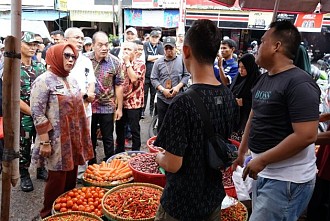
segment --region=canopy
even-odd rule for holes
[[[330,0],[210,0],[212,2],[231,7],[238,1],[240,6],[242,10],[249,10],[270,11],[293,12],[297,12],[312,13],[318,10],[318,6],[320,6],[320,13],[330,13]],[[275,8],[276,2],[278,3],[278,9]]]
[[[45,21],[36,21],[26,20],[22,20],[21,25],[21,31],[29,31],[33,32],[42,36],[42,38],[46,38],[50,39],[50,35],[48,30],[44,22]],[[0,19],[0,37],[1,37],[5,38],[6,36],[11,35],[11,20],[9,19]]]

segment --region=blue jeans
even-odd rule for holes
[[[282,181],[259,177],[256,182],[255,180],[253,187],[252,200],[252,213],[250,219],[252,221],[293,221],[297,220],[306,208],[312,196],[315,184],[315,178],[312,180],[305,183],[295,183],[287,181]]]

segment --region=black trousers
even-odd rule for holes
[[[104,148],[105,160],[109,158],[113,155],[114,155],[114,141],[113,137],[114,125],[114,114],[112,113],[110,114],[93,114],[92,116],[91,131],[91,135],[92,143],[94,151],[94,159],[91,160],[92,163],[96,162],[96,153],[95,148],[96,150],[97,137],[97,133],[96,135],[97,130],[97,126],[99,123],[102,136],[102,139]]]
[[[139,123],[141,115],[141,108],[137,109],[123,109],[123,115],[121,119],[117,121],[116,122],[116,128],[117,142],[116,153],[124,152],[125,150],[125,125],[128,124],[130,128],[132,136],[132,150],[135,151],[139,151],[141,146],[140,123],[139,125]]]
[[[147,104],[149,89],[150,91],[150,101],[149,99],[150,104],[149,109],[150,107],[150,114],[154,113],[153,112],[154,106],[154,101],[156,93],[156,90],[151,83],[150,77],[145,79],[144,88],[144,106],[143,110],[144,112]]]
[[[165,116],[169,106],[170,105],[166,103],[159,98],[157,98],[157,104],[158,120],[158,125],[157,129],[158,133],[161,127]]]
[[[307,220],[310,221],[330,221],[330,181],[318,177],[317,176],[314,190],[313,195],[309,203],[307,213]]]

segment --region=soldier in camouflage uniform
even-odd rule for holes
[[[41,63],[32,60],[38,46],[39,41],[35,38],[35,34],[31,32],[25,32],[21,39],[21,59],[20,82],[21,83],[20,96],[20,159],[19,163],[21,182],[20,184],[22,191],[27,192],[34,190],[33,184],[30,178],[30,175],[28,169],[30,165],[31,159],[31,145],[36,136],[36,132],[33,124],[33,120],[31,116],[30,102],[30,98],[31,86],[34,80],[40,75],[46,71],[45,66]],[[47,179],[47,171],[43,168],[37,168],[37,179]]]

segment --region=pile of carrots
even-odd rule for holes
[[[128,163],[118,159],[114,159],[109,163],[107,163],[103,161],[101,164],[97,164],[89,165],[87,169],[84,174],[83,178],[87,181],[95,183],[100,183],[119,184],[127,182],[132,179],[132,170],[128,167]]]

